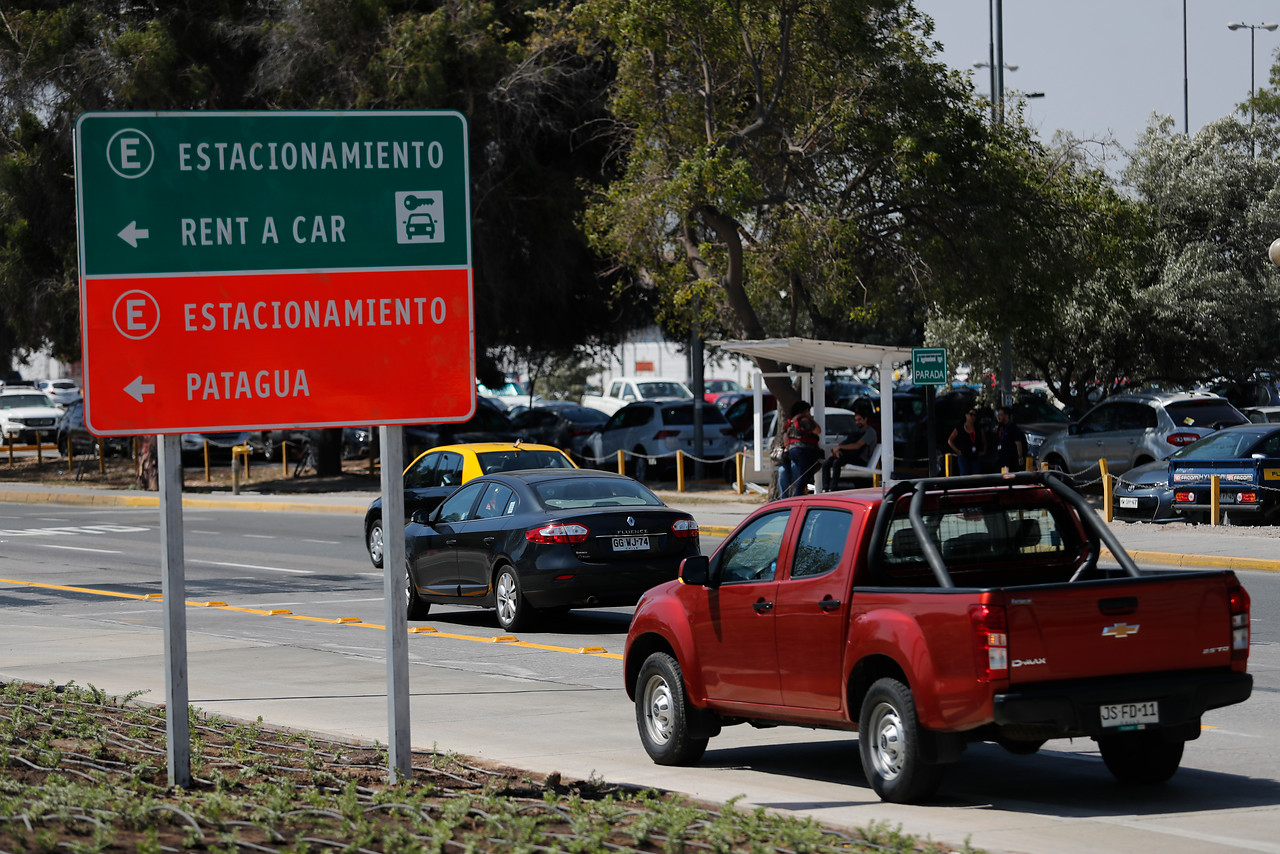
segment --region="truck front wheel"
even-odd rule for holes
[[[881,678],[872,685],[863,702],[860,716],[858,741],[862,767],[869,783],[882,800],[897,803],[912,803],[926,798],[935,792],[941,781],[944,766],[925,762],[922,757],[921,742],[923,735],[916,716],[911,691],[903,684],[894,678]]]
[[[636,718],[641,740],[645,750],[654,762],[660,765],[693,765],[702,756],[708,744],[709,738],[696,738],[691,735],[691,720],[695,711],[688,699],[679,664],[670,654],[658,652],[650,655],[642,666],[637,680],[636,701]]]
[[[1185,744],[1181,739],[1165,740],[1158,731],[1143,731],[1097,737],[1097,741],[1101,755],[1108,769],[1122,783],[1134,785],[1150,785],[1162,783],[1170,779],[1179,767]]]

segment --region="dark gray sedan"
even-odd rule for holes
[[[511,632],[528,623],[538,611],[633,605],[647,589],[675,578],[682,558],[700,554],[698,523],[688,514],[668,507],[653,492],[631,478],[607,472],[546,469],[493,474],[467,482],[434,510],[415,512],[405,531],[408,574],[406,605],[409,620],[425,619],[432,604],[472,605],[495,609],[500,627]]]

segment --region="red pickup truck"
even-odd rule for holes
[[[647,591],[637,606],[625,647],[625,680],[644,748],[658,764],[694,764],[724,725],[789,725],[857,731],[863,771],[883,800],[910,803],[930,796],[970,741],[994,741],[1016,754],[1031,754],[1052,738],[1093,737],[1108,768],[1123,783],[1163,783],[1179,768],[1185,742],[1198,737],[1204,712],[1248,699],[1253,683],[1246,671],[1250,637],[1250,599],[1232,571],[1141,572],[1086,501],[1048,471],[901,482],[883,495],[879,489],[820,494],[769,503],[746,518],[712,555],[685,558],[679,579]]]

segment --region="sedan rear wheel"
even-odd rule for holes
[[[515,631],[525,626],[529,619],[532,610],[524,600],[518,576],[513,567],[505,566],[499,569],[494,583],[495,601],[498,623],[504,630]]]
[[[383,564],[385,543],[381,518],[376,518],[371,524],[367,533],[366,544],[372,562],[375,567],[381,568]]]

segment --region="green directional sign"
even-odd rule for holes
[[[947,357],[947,352],[945,348],[912,348],[913,380],[917,385],[941,385],[948,382]]]
[[[77,184],[80,209],[82,275],[135,274],[469,266],[470,244],[466,122],[460,114],[440,111],[314,112],[86,113],[76,124]]]

